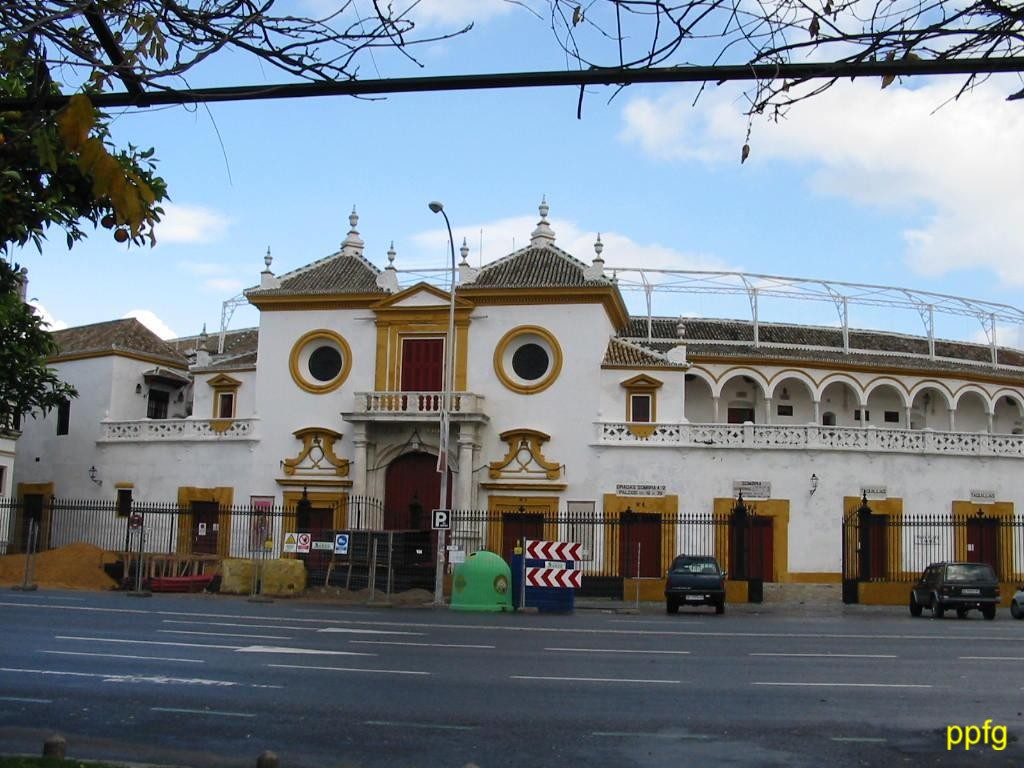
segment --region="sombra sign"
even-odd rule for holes
[[[771,483],[767,481],[733,480],[733,495],[736,496],[742,494],[745,499],[767,499],[771,498]]]

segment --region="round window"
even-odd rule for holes
[[[314,378],[321,382],[331,381],[340,373],[342,366],[342,358],[340,352],[332,346],[322,346],[315,349],[310,356],[308,365],[309,371]]]
[[[521,394],[532,394],[544,390],[554,382],[560,372],[562,360],[561,350],[555,337],[547,330],[538,326],[519,326],[505,334],[496,347],[494,357],[494,367],[499,379],[508,389]]]
[[[547,372],[549,365],[549,357],[544,348],[535,343],[526,343],[514,351],[512,358],[512,369],[520,378],[531,381],[539,379]]]
[[[345,339],[333,331],[321,329],[308,332],[295,342],[292,348],[289,363],[290,372],[295,383],[305,391],[316,394],[327,393],[339,387],[347,377],[351,366],[352,355]]]

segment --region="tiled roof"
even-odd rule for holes
[[[463,287],[469,290],[478,287],[522,288],[553,287],[606,286],[612,283],[607,279],[587,280],[583,273],[588,266],[554,245],[536,247],[531,245],[482,267],[474,280]]]
[[[245,295],[251,297],[293,295],[337,294],[350,293],[358,294],[377,293],[386,293],[376,282],[380,270],[360,255],[340,251],[332,255],[279,277],[280,288],[266,288],[254,287],[245,291]]]
[[[236,356],[257,351],[259,328],[247,328],[245,329],[229,330],[225,332],[224,349],[223,356]],[[168,340],[168,344],[175,348],[180,354],[189,355],[194,353],[198,345],[199,335],[194,335]],[[207,347],[212,354],[216,355],[219,343],[219,332],[208,333]]]
[[[202,369],[203,371],[252,369],[257,365],[257,351],[253,350],[243,354],[218,358]]]
[[[632,317],[620,336],[656,351],[666,351],[681,341],[687,344],[688,358],[696,362],[703,356],[716,356],[849,363],[854,359],[858,364],[913,369],[928,369],[938,371],[993,371],[990,346],[981,344],[943,340],[935,340],[935,360],[928,357],[928,339],[922,336],[851,329],[849,333],[850,353],[844,352],[841,328],[758,322],[758,347],[753,344],[753,325],[751,321],[692,318],[682,318],[686,334],[680,339],[677,333],[678,318],[652,318],[649,342],[647,317]],[[1000,347],[997,354],[1000,365],[1024,368],[1024,351]]]
[[[112,353],[118,352],[139,354],[162,359],[172,366],[179,369],[187,369],[187,361],[185,356],[150,330],[134,317],[71,328],[52,332],[59,349],[58,357],[77,355]]]
[[[612,337],[609,342],[602,365],[624,366],[650,368],[686,368],[685,364],[677,363],[667,359],[664,354],[623,339]]]

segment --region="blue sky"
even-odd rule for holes
[[[393,240],[399,269],[448,265],[444,220],[427,210],[428,200],[443,200],[458,241],[467,237],[473,264],[498,258],[525,243],[537,220],[537,204],[546,195],[558,245],[589,262],[596,233],[601,232],[607,266],[726,269],[902,286],[1016,305],[1024,280],[1024,189],[1024,106],[1003,101],[1020,84],[993,79],[956,103],[946,103],[960,85],[959,79],[907,81],[882,91],[878,80],[841,83],[824,95],[796,107],[782,124],[754,123],[749,161],[738,162],[747,130],[741,86],[708,87],[694,107],[695,86],[632,86],[614,95],[610,89],[589,89],[579,121],[576,88],[397,95],[379,101],[341,97],[118,112],[112,126],[117,141],[155,148],[172,200],[155,249],[119,246],[102,230],[68,252],[59,233],[40,253],[28,248],[14,256],[29,269],[30,291],[57,329],[139,314],[163,336],[192,334],[219,326],[222,301],[257,283],[268,246],[278,275],[336,251],[348,231],[348,215],[355,205],[368,259],[382,267]],[[420,49],[421,70],[384,49],[362,62],[362,78],[564,68],[547,22],[507,2],[439,0],[419,8],[426,29],[476,18],[471,34]],[[705,297],[655,295],[654,313],[744,317],[746,302]],[[278,73],[225,58],[193,77],[192,85],[281,82]],[[831,306],[765,301],[764,319],[835,323]],[[851,325],[921,332],[914,315],[855,309]],[[977,324],[939,319],[939,336],[980,339]],[[255,309],[241,308],[230,327],[257,325]],[[1019,344],[1019,327],[1000,328],[1000,342]],[[642,296],[627,294],[632,310],[642,311]]]

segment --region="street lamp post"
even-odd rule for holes
[[[451,258],[451,277],[448,328],[445,349],[445,357],[443,373],[443,390],[440,403],[439,438],[439,457],[438,468],[441,474],[439,509],[447,509],[448,485],[448,465],[449,419],[454,372],[454,334],[456,271],[454,243],[450,222],[441,202],[432,201],[427,205],[433,213],[442,213],[447,227]],[[437,554],[435,570],[435,586],[434,605],[443,605],[443,575],[445,560],[445,529],[437,529]]]

